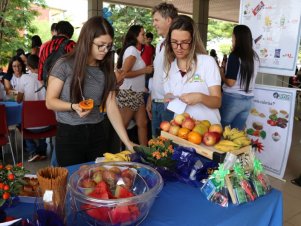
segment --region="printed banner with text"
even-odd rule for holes
[[[301,31],[301,0],[241,0],[240,9],[240,23],[250,27],[254,41],[254,48],[260,59],[260,65],[259,72],[273,74],[290,76],[294,75],[298,58],[298,53]]]
[[[252,140],[257,140],[263,144],[264,150],[256,152],[257,157],[261,160],[268,174],[278,178],[283,178],[291,145],[294,115],[295,108],[296,90],[288,88],[273,87],[260,85],[256,85],[253,102],[247,122],[247,133]]]

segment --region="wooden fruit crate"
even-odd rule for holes
[[[203,144],[198,145],[190,142],[177,136],[176,136],[164,131],[161,131],[161,136],[162,136],[171,140],[175,143],[185,147],[191,147],[195,149],[197,153],[207,158],[215,161],[221,163],[219,162],[223,162],[226,154],[226,152],[223,152],[216,149],[214,147],[206,146]],[[236,155],[240,155],[248,152],[251,150],[251,146],[249,145],[237,150],[230,152]]]

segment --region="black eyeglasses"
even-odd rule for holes
[[[171,47],[174,49],[177,49],[179,45],[181,49],[185,50],[189,48],[191,43],[191,41],[188,42],[183,42],[179,43],[175,42],[169,42],[171,43]]]
[[[96,44],[93,42],[93,44],[97,46],[98,50],[98,51],[102,52],[107,51],[107,52],[111,51],[112,47],[112,45],[108,45],[104,44],[100,45]]]

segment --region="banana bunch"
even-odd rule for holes
[[[119,161],[130,161],[130,157],[129,157],[131,153],[129,150],[125,150],[123,151],[122,151],[118,153],[114,154],[112,153],[108,153],[108,152],[103,154],[103,155],[105,158],[104,162]]]
[[[226,152],[229,152],[240,149],[241,147],[241,145],[229,140],[223,140],[219,141],[215,146],[214,144],[214,148],[216,148],[218,150]]]
[[[223,133],[223,136],[225,140],[233,141],[235,143],[241,146],[242,147],[246,146],[251,144],[251,140],[248,138],[246,133],[244,132],[246,131],[241,131],[236,128],[232,128],[228,126],[226,126]]]
[[[214,147],[218,150],[226,152],[228,152],[240,149],[240,148],[251,144],[251,140],[249,139],[244,131],[241,131],[236,128],[231,128],[230,126],[226,126],[224,129],[223,136],[224,140],[219,141]]]

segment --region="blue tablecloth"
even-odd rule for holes
[[[179,182],[167,182],[158,196],[145,221],[140,225],[145,226],[239,226],[255,226],[281,226],[283,221],[282,213],[283,211],[282,194],[279,190],[274,189],[268,194],[255,200],[254,202],[241,205],[242,206],[235,206],[231,204],[228,208],[223,208],[206,200],[206,199],[201,193],[199,189]],[[33,214],[34,205],[21,203],[14,208],[9,209],[7,212],[11,215],[18,217],[31,217]],[[67,167],[71,175],[80,166],[75,166]]]
[[[18,102],[5,101],[4,102],[0,102],[0,104],[2,104],[6,106],[6,108],[7,122],[8,126],[21,124],[22,118],[22,104],[16,103]]]

